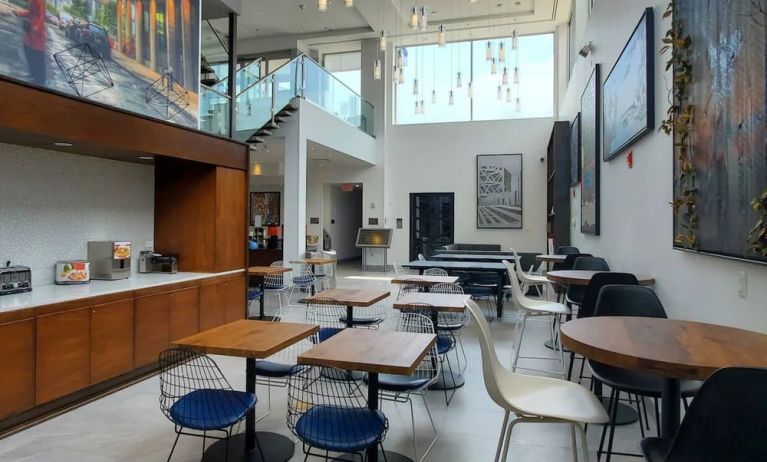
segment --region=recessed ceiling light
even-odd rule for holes
[[[154,157],[150,156],[140,156],[139,159],[142,160],[154,160]]]
[[[73,145],[72,143],[64,142],[55,142],[53,143],[55,146],[62,147],[72,147]]]

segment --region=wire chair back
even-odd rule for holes
[[[468,314],[465,309],[461,312],[439,312],[438,317],[439,321],[438,322],[439,326],[448,326],[466,324],[468,321]],[[450,283],[442,283],[431,286],[430,293],[439,294],[463,294],[464,292],[462,287],[460,284]]]
[[[411,278],[407,278],[404,280],[405,282],[399,285],[399,291],[397,297],[399,299],[411,293],[416,293],[425,291],[421,283],[421,279],[416,276],[414,276]],[[413,282],[408,282],[409,279]]]
[[[317,338],[319,342],[326,340],[341,331],[346,325],[340,320],[346,316],[346,307],[340,304],[337,300],[331,298],[313,297],[309,304],[309,308],[314,311],[316,323],[320,328]]]
[[[396,330],[400,332],[418,333],[425,334],[435,334],[435,329],[430,318],[416,312],[408,312],[402,313],[395,317],[396,321]],[[435,343],[426,355],[421,363],[416,370],[410,377],[417,379],[426,379],[430,381],[424,386],[428,386],[436,381],[441,371],[441,364],[436,341]]]
[[[357,387],[350,387],[348,380],[342,379],[347,372],[330,367],[309,367],[295,366],[300,369],[290,376],[288,383],[288,401],[287,424],[292,433],[303,442],[305,446],[325,451],[342,452],[360,452],[383,441],[388,427],[388,420],[381,411],[368,409],[368,402]]]
[[[400,312],[403,314],[417,314],[425,317],[430,320],[430,324],[431,323],[434,306],[430,304],[426,303],[410,303],[400,308]],[[436,331],[436,325],[435,327],[432,322],[432,329]]]
[[[429,268],[425,270],[424,271],[423,275],[428,276],[448,276],[448,272],[445,270],[441,268]]]
[[[283,349],[266,359],[268,361],[285,365],[295,365],[300,354],[310,349],[319,342],[319,334],[315,333],[310,336],[299,341]],[[290,305],[280,309],[274,317],[273,322],[278,323],[278,322],[302,324],[314,325],[318,324],[316,312],[310,307],[303,305]]]
[[[293,285],[300,287],[309,287],[315,283],[315,276],[311,269],[310,265],[304,260],[295,260],[291,265],[293,276]]]
[[[265,276],[264,283],[266,289],[281,289],[289,287],[292,283],[292,271],[288,271],[284,273],[268,274],[270,275]],[[276,261],[269,265],[272,267],[290,267],[282,261]]]

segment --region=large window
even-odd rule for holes
[[[361,92],[361,52],[347,52],[343,53],[324,54],[323,60],[325,69],[359,95]]]
[[[399,48],[402,65],[402,78],[396,78],[400,83],[395,83],[395,124],[412,124],[469,121],[479,121],[547,117],[553,116],[554,104],[554,45],[553,34],[518,36],[515,41],[511,37],[488,40],[449,43],[444,47],[433,45]]]

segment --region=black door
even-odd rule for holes
[[[454,243],[454,193],[410,193],[410,259],[415,260],[420,252],[428,257],[437,248]]]

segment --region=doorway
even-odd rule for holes
[[[328,250],[335,250],[337,259],[342,260],[361,258],[361,249],[356,247],[356,237],[358,229],[362,226],[363,216],[363,185],[359,183],[349,183],[345,184],[324,184],[323,213],[323,249]]]
[[[416,260],[419,253],[430,256],[434,250],[454,242],[454,193],[410,193],[410,260]]]

